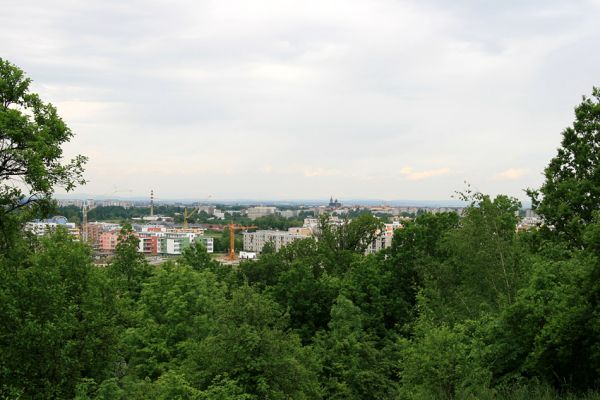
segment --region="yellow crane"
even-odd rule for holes
[[[256,226],[245,226],[237,225],[233,223],[231,223],[226,226],[229,228],[229,240],[230,242],[228,258],[232,261],[236,259],[235,250],[235,231],[244,229],[245,230],[251,229],[255,229],[258,227]]]
[[[183,218],[183,229],[187,229],[189,227],[188,224],[188,218],[192,216],[198,209],[196,208],[195,207],[192,211],[188,213],[187,208],[188,207],[184,207]]]

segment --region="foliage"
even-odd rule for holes
[[[555,233],[565,236],[573,245],[578,246],[582,244],[582,233],[585,225],[591,222],[593,217],[593,212],[600,208],[600,88],[594,87],[591,97],[584,97],[582,103],[575,108],[575,120],[572,127],[566,128],[562,133],[562,142],[557,154],[550,162],[544,171],[545,181],[539,190],[528,190],[537,213],[543,216],[547,224],[555,227]]]
[[[322,380],[327,399],[362,399],[366,398],[389,399],[398,398],[399,390],[399,385],[394,375],[398,361],[397,354],[393,348],[378,348],[374,337],[368,334],[363,328],[363,320],[364,316],[361,310],[341,294],[336,300],[331,309],[331,318],[328,331],[319,332],[316,339],[316,347],[323,365]]]
[[[14,213],[36,203],[43,208],[48,206],[55,187],[60,186],[70,191],[78,184],[84,184],[82,173],[86,158],[79,155],[67,163],[62,163],[63,152],[61,146],[71,140],[73,133],[58,115],[55,107],[42,101],[38,95],[29,91],[31,79],[27,78],[22,70],[0,57],[0,224],[4,231],[10,228],[9,219],[15,218]]]
[[[21,392],[24,398],[66,398],[73,397],[76,385],[81,378],[92,378],[100,381],[109,375],[115,355],[117,335],[114,294],[111,284],[104,272],[92,267],[89,248],[72,240],[66,232],[60,230],[50,236],[42,239],[35,251],[15,264],[2,260],[0,268],[0,372],[1,392]]]
[[[125,223],[122,227],[119,233],[114,257],[108,267],[108,273],[115,281],[121,292],[136,299],[141,290],[143,281],[149,274],[149,267],[146,260],[138,250],[139,240],[135,235],[131,225]]]
[[[217,377],[226,374],[237,382],[246,392],[260,398],[285,399],[311,399],[319,397],[319,388],[315,373],[317,365],[309,349],[301,346],[299,338],[295,335],[286,331],[286,317],[275,303],[245,285],[233,292],[231,300],[221,301],[217,308],[214,327],[206,339],[188,348],[190,358],[187,366],[192,381],[203,387]]]

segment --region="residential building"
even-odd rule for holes
[[[141,233],[138,235],[139,241],[139,247],[138,251],[145,254],[150,255],[157,255],[159,247],[159,236],[148,233]]]
[[[367,254],[375,253],[386,248],[392,247],[391,246],[395,230],[402,228],[402,224],[398,221],[394,221],[393,223],[386,223],[383,228],[378,235],[371,244],[370,243],[365,252]]]
[[[299,210],[282,210],[278,212],[282,217],[286,218],[290,218],[297,217],[299,214]]]
[[[110,253],[115,251],[118,241],[119,232],[116,230],[112,231],[107,231],[100,234],[99,241],[99,250],[102,252]]]
[[[80,235],[80,231],[75,223],[68,222],[67,218],[60,216],[56,216],[49,219],[41,220],[37,220],[29,222],[25,225],[25,229],[31,232],[37,236],[43,236],[55,230],[59,227],[66,229],[68,233],[74,236],[79,239]]]
[[[260,254],[267,243],[271,242],[275,247],[275,251],[279,251],[284,246],[294,241],[295,240],[304,239],[310,236],[288,231],[259,230],[255,232],[243,232],[244,251]]]
[[[138,252],[148,255],[180,255],[184,249],[188,247],[197,240],[201,240],[209,253],[214,252],[214,239],[203,235],[205,230],[201,228],[189,228],[185,229],[177,228],[170,229],[160,225],[136,225],[134,234],[139,239],[138,248]],[[101,252],[109,253],[114,252],[118,243],[119,229],[110,231],[106,231],[100,234],[98,247]]]
[[[247,217],[253,220],[262,217],[275,214],[277,212],[277,208],[276,207],[268,206],[255,206],[257,207],[252,207],[247,209]]]
[[[87,233],[87,239],[90,244],[94,246],[99,245],[100,237],[103,232],[112,231],[116,231],[120,230],[121,226],[117,224],[112,223],[100,222],[91,222],[86,225],[83,229],[85,229]]]
[[[217,209],[215,209],[213,213],[213,216],[218,219],[225,219],[225,212],[221,211]]]
[[[184,249],[189,247],[196,241],[201,240],[206,248],[208,253],[212,253],[214,250],[214,242],[213,238],[193,233],[173,232],[168,232],[160,234],[159,241],[158,252],[165,255],[181,255]]]
[[[312,229],[311,229],[307,227],[290,227],[292,228],[288,228],[288,232],[304,236],[311,236],[313,233]]]

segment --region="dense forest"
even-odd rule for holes
[[[90,248],[61,231],[39,239],[24,233],[21,225],[33,215],[50,211],[53,186],[82,184],[84,158],[77,158],[67,165],[59,164],[62,144],[73,136],[52,107],[27,91],[28,82],[19,69],[0,59],[0,129],[4,143],[29,150],[19,157],[3,150],[0,229],[0,398],[43,399],[530,399],[579,398],[599,399],[600,345],[600,89],[575,109],[575,123],[564,131],[561,146],[544,171],[545,181],[539,189],[527,191],[545,224],[537,229],[517,232],[519,201],[507,196],[492,197],[466,189],[460,196],[471,204],[464,214],[423,214],[396,232],[391,248],[366,257],[363,251],[381,224],[376,217],[363,213],[344,226],[330,226],[324,217],[318,237],[294,242],[277,253],[268,250],[258,261],[246,261],[233,268],[214,261],[199,244],[187,250],[181,259],[150,267],[137,251],[136,239],[125,225],[114,259],[106,268],[94,267]],[[30,185],[28,193],[11,191],[6,184],[11,171],[21,171]],[[31,117],[10,104],[30,109]]]

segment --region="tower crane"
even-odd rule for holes
[[[82,203],[82,221],[81,225],[82,229],[81,235],[82,241],[87,243],[89,240],[88,217],[88,212],[93,208],[88,205],[87,200]],[[105,196],[111,196],[118,193],[125,192],[129,193],[133,191],[130,189],[125,189],[119,188],[115,185],[113,185],[113,191],[109,194],[102,195]]]
[[[229,223],[227,226],[229,229],[229,240],[230,242],[228,258],[231,262],[232,261],[236,259],[235,252],[235,231],[238,230],[242,230],[255,229],[259,227],[255,226],[246,226],[238,225],[233,223]]]
[[[188,214],[187,207],[184,207],[183,218],[183,229],[187,229],[189,227],[188,224],[188,218],[192,216],[198,210],[199,209],[195,208],[190,212]]]

